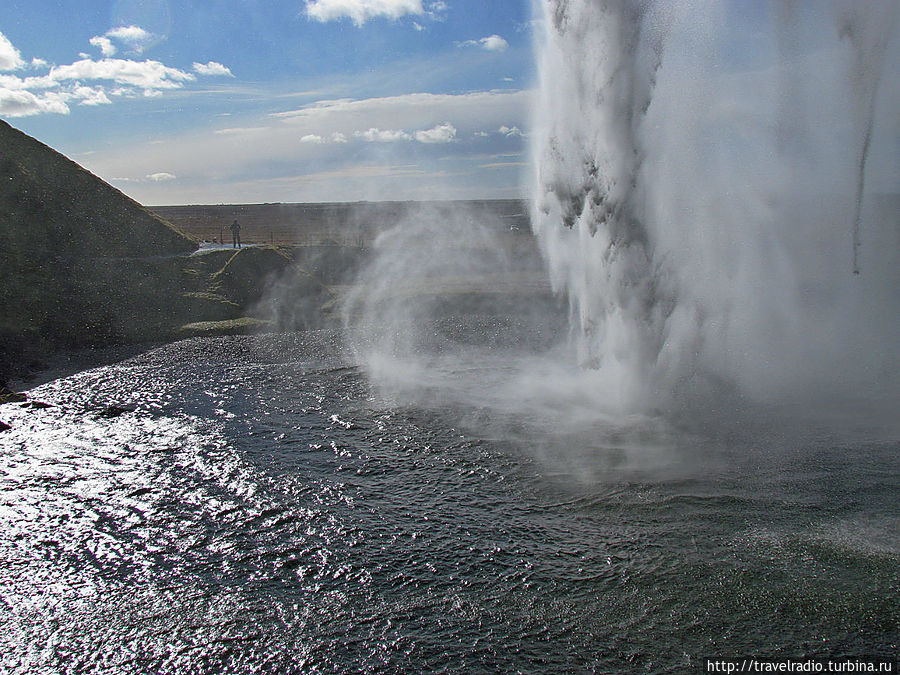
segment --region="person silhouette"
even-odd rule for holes
[[[230,227],[232,233],[233,241],[233,248],[241,248],[240,231],[241,227],[237,220],[235,219]]]

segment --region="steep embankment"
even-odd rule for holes
[[[189,252],[197,248],[194,241],[154,214],[59,153],[0,121],[0,364],[0,378],[20,361],[56,348],[134,339],[150,339],[159,335],[167,317],[169,299],[181,289],[183,273],[178,264],[164,264],[167,257]]]

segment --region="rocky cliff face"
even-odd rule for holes
[[[162,333],[172,293],[177,293],[182,283],[179,266],[160,262],[196,249],[194,241],[154,214],[59,153],[0,121],[0,378],[19,360],[51,349],[138,338],[151,339]]]

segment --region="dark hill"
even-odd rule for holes
[[[0,215],[2,219],[4,243],[24,247],[38,247],[52,255],[67,257],[136,257],[182,253],[196,250],[195,242],[170,224],[66,157],[0,120]]]
[[[194,251],[195,242],[153,213],[59,153],[0,120],[0,313],[0,377],[8,373],[16,360],[52,349],[155,336],[155,328],[165,318],[167,294],[180,287],[179,269],[174,265],[159,264],[158,259]]]

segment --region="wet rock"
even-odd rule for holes
[[[22,408],[35,409],[45,409],[50,408],[55,406],[41,401],[29,401],[21,405]]]
[[[128,406],[109,405],[97,413],[99,417],[110,419],[118,417],[126,413],[133,412],[135,411],[136,407],[132,405]]]
[[[27,395],[23,393],[12,392],[7,386],[0,386],[0,404],[6,403],[23,402],[27,401]]]

